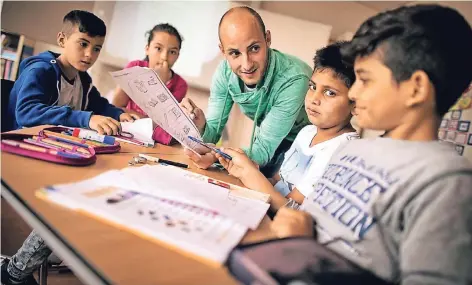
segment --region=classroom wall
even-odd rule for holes
[[[70,11],[75,9],[92,11],[94,6],[94,1],[3,1],[3,5],[1,13],[1,27],[8,31],[25,35],[29,38],[49,44],[55,44],[57,34],[60,30],[63,17]]]
[[[331,38],[335,39],[342,35],[343,33],[356,30],[361,23],[368,18],[378,13],[376,10],[356,1],[272,1],[260,1],[260,9],[275,13],[281,13],[301,20],[314,21],[327,24],[332,26]],[[303,31],[308,34],[309,34],[309,31]]]
[[[184,37],[183,44],[179,59],[173,68],[178,73],[185,78],[190,85],[200,88],[209,89],[214,71],[222,59],[218,46],[218,24],[221,16],[229,7],[242,5],[238,3],[229,1],[207,2],[202,1],[190,2],[175,1],[171,2],[125,2],[117,1],[113,5],[106,2],[108,6],[104,7],[102,2],[97,2],[94,9],[97,13],[102,11],[109,29],[104,47],[102,51],[101,60],[111,65],[122,66],[127,62],[144,56],[145,34],[155,23],[168,22],[175,26]],[[280,14],[258,9],[267,27],[272,33],[272,47],[279,50],[296,56],[310,64],[315,50],[327,44],[330,36],[331,26],[312,21],[302,20]],[[310,31],[308,37],[305,31]],[[201,18],[204,13],[206,17]]]

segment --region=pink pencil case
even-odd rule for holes
[[[121,148],[120,143],[116,141],[114,145],[107,145],[103,144],[100,146],[92,146],[96,154],[101,154],[114,153],[118,152]],[[50,132],[60,134],[70,129],[63,127],[48,127],[50,128],[46,128],[39,132],[39,136],[44,137],[55,137],[54,135],[48,134],[46,133]],[[89,140],[83,139],[80,141],[85,144],[96,143]]]
[[[42,141],[43,137],[37,137],[35,140],[33,135],[17,134],[1,134],[1,150],[5,152],[11,153],[23,156],[55,163],[74,166],[83,166],[93,164],[97,159],[94,147],[82,148],[80,153],[77,151],[78,147],[72,144],[67,144],[68,148],[62,148],[58,146],[54,148],[48,147],[44,147],[45,143]],[[62,141],[61,144],[66,146],[66,142]]]

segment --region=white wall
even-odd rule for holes
[[[184,37],[184,41],[179,59],[174,67],[175,71],[184,77],[190,85],[205,89],[210,89],[212,76],[222,57],[218,48],[218,24],[222,14],[231,7],[239,4],[226,1],[207,2],[197,1],[193,2],[168,1],[164,2],[116,2],[114,6],[104,51],[106,55],[102,60],[115,65],[122,65],[127,61],[144,58],[144,47],[146,43],[145,32],[152,28],[157,23],[168,22],[175,26]],[[330,36],[331,26],[290,17],[258,9],[268,29],[272,32],[272,47],[293,55],[297,56],[311,65],[314,52],[319,48],[327,44]]]
[[[263,10],[258,10],[265,24],[267,29],[271,31],[272,39],[272,43],[271,47],[286,53],[294,55],[301,59],[311,66],[313,65],[313,57],[317,49],[321,48],[327,45],[329,40],[332,27],[330,26],[310,21],[297,19],[292,17],[270,12]]]
[[[94,1],[3,1],[3,5],[1,13],[1,28],[14,33],[22,34],[31,39],[44,42],[50,44],[55,44],[57,33],[61,30],[63,17],[69,12],[74,9],[92,11],[94,5]]]
[[[361,23],[371,16],[375,15],[379,11],[363,5],[364,1],[261,1],[260,9],[274,13],[278,13],[293,17],[302,20],[322,23],[332,26],[331,38],[335,39],[342,34],[348,31],[355,31]],[[308,29],[304,31],[306,37],[311,37],[312,31]]]

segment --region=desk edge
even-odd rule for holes
[[[42,217],[32,210],[30,206],[13,191],[3,179],[1,179],[1,195],[14,209],[47,243],[55,253],[66,261],[76,275],[86,284],[113,284],[110,281],[87,261],[77,252],[73,248],[58,232],[44,222]]]

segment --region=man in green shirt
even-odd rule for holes
[[[250,147],[244,150],[249,157],[260,166],[265,176],[272,177],[278,169],[283,159],[283,155],[290,146],[300,129],[309,123],[304,108],[304,100],[312,70],[308,65],[297,58],[270,48],[271,40],[270,31],[266,31],[265,26],[259,14],[249,7],[237,7],[231,9],[224,14],[220,21],[219,27],[220,49],[226,59],[219,65],[213,78],[208,108],[206,116],[190,99],[186,98],[182,101],[182,107],[188,112],[201,133],[205,142],[216,143],[220,137],[234,103],[238,104],[242,112],[254,121]],[[185,153],[201,168],[207,168],[218,160],[210,153],[199,156],[188,150]]]

